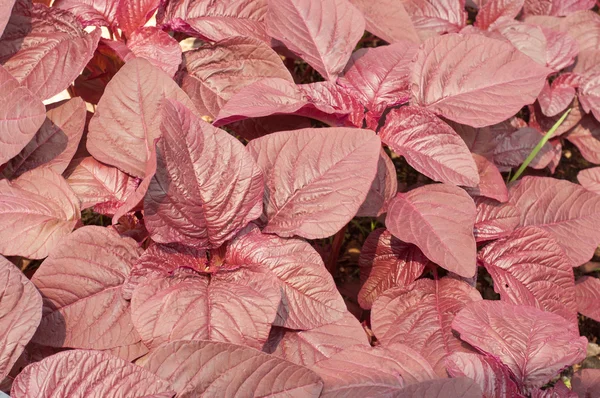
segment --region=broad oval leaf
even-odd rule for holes
[[[579,99],[583,108],[586,112],[590,112],[595,116],[596,120],[600,120],[600,72],[592,74],[584,79],[578,89],[579,95]]]
[[[576,323],[577,306],[575,300],[574,276],[571,263],[560,246],[550,233],[538,227],[524,227],[516,230],[510,235],[491,243],[483,248],[478,255],[478,261],[486,267],[494,282],[494,290],[500,294],[501,300],[514,304],[527,305],[560,315],[566,319]]]
[[[596,321],[600,322],[600,279],[593,277],[585,276],[578,280],[575,286],[575,293],[577,304],[577,311],[583,315]]]
[[[366,197],[376,173],[380,152],[380,141],[373,131],[345,128],[328,128],[326,129],[306,129],[274,133],[251,141],[247,148],[256,160],[265,177],[265,196],[264,200],[266,223],[264,231],[268,233],[275,233],[283,237],[300,236],[311,239],[327,237],[334,234],[353,218]]]
[[[600,369],[582,369],[574,374],[572,381],[572,390],[578,394],[579,394],[579,397],[586,397],[597,398],[597,395],[593,395],[600,391]]]
[[[452,323],[452,328],[460,334],[460,338],[479,350],[497,358],[509,368],[518,382],[528,388],[540,387],[562,369],[584,359],[586,355],[587,339],[579,336],[577,325],[556,314],[546,312],[530,306],[514,305],[501,301],[485,301],[473,302],[457,314]]]
[[[600,15],[590,10],[576,12],[569,15],[560,22],[560,31],[566,31],[567,34],[577,41],[580,51],[584,51],[592,49],[597,49],[600,44]]]
[[[517,17],[523,6],[524,0],[489,0],[484,2],[477,12],[477,16],[474,25],[481,30],[492,29],[496,26],[503,23],[503,22],[512,20]]]
[[[376,175],[372,183],[369,191],[365,200],[357,212],[356,217],[377,217],[387,211],[387,206],[390,200],[394,198],[398,190],[398,184],[395,165],[382,147],[380,152],[380,156]]]
[[[117,12],[116,19],[119,27],[126,36],[130,37],[135,30],[145,25],[148,20],[149,21],[161,2],[158,0],[131,0],[129,1],[117,1]]]
[[[551,87],[547,82],[537,99],[543,114],[549,117],[555,116],[563,112],[571,103],[575,95],[575,88],[566,84],[559,84],[558,78],[553,82]]]
[[[167,33],[155,27],[143,27],[134,31],[130,36],[127,42],[127,47],[131,50],[132,56],[144,58],[163,71],[171,77],[175,75],[182,61],[182,51],[178,42]],[[128,3],[130,2],[124,1],[120,3]]]
[[[385,345],[400,343],[407,345],[418,352],[431,363],[436,373],[441,377],[446,377],[446,373],[444,361],[445,357],[455,352],[468,350],[461,346],[461,342],[452,333],[450,325],[455,315],[469,303],[481,300],[481,294],[467,283],[447,277],[439,280],[421,279],[408,286],[391,289],[380,295],[373,305],[371,319],[373,331],[380,342]]]
[[[456,397],[467,398],[483,398],[482,392],[477,383],[469,378],[461,377],[459,378],[443,378],[434,380],[430,380],[411,385],[400,391],[395,397],[398,398],[452,398]]]
[[[400,193],[390,203],[385,222],[387,227],[393,235],[402,241],[415,244],[431,260],[446,269],[459,275],[469,278],[475,275],[476,263],[476,246],[473,231],[476,214],[476,210],[474,202],[464,190],[450,185],[440,184],[433,184],[414,189],[406,193]]]
[[[597,227],[600,222],[600,196],[586,190],[580,186],[564,180],[542,177],[525,177],[509,188],[510,202],[514,204],[521,213],[520,226],[536,225],[550,232],[565,251],[574,266],[579,266],[591,259],[594,251],[600,242],[600,231]],[[577,239],[572,238],[577,235]]]
[[[0,256],[0,374],[0,381],[7,376],[38,327],[42,314],[42,299],[36,288],[25,276],[22,272],[4,257]]]
[[[180,243],[201,248],[217,248],[250,222],[262,214],[263,179],[259,168],[240,142],[225,131],[218,129],[198,118],[188,109],[180,103],[166,100],[162,104],[162,138],[157,145],[157,171],[151,181],[144,201],[145,223],[154,241],[162,243]]]
[[[497,145],[494,150],[493,159],[494,163],[499,166],[512,167],[516,167],[521,165],[544,136],[537,130],[530,127],[525,127],[511,132],[507,132],[496,137]],[[539,151],[528,167],[538,169],[546,168],[554,155],[552,143],[547,142]]]
[[[121,295],[122,286],[130,272],[133,262],[139,257],[141,250],[133,239],[120,237],[116,232],[106,228],[95,226],[85,226],[75,231],[53,250],[33,276],[32,281],[42,294],[44,301],[44,311],[41,325],[33,339],[36,343],[48,346],[90,349],[108,349],[137,343],[140,339],[132,325],[129,304]]]
[[[104,398],[110,396],[125,396],[133,398],[153,397],[160,398],[171,397],[174,393],[169,383],[148,371],[124,360],[103,352],[83,350],[73,350],[56,354],[26,367],[15,380],[11,392],[11,397],[16,398],[40,397]]]
[[[206,41],[216,42],[237,36],[252,37],[265,41],[269,40],[264,23],[265,14],[267,10],[267,0],[221,0],[217,2],[210,0],[177,0],[161,3],[157,16],[157,20],[163,29],[168,28],[177,31],[181,31],[200,38]]]
[[[361,13],[348,0],[332,0],[324,2],[320,0],[268,0],[268,9],[265,19],[269,35],[282,42],[285,46],[298,55],[328,80],[334,81],[344,68],[356,44],[363,35],[365,27],[365,21]]]
[[[114,215],[117,209],[123,205],[126,200],[135,190],[137,186],[134,178],[114,167],[108,166],[96,160],[92,157],[88,156],[79,163],[70,174],[67,181],[81,202],[81,208],[84,209],[91,207],[95,207],[95,211],[101,214]]]
[[[578,63],[582,57],[579,55],[579,46],[575,40],[571,36],[564,32],[559,32],[555,30],[543,27],[541,28],[546,38],[547,44],[546,63],[548,67],[556,71],[559,71],[564,68],[571,65],[577,56]],[[576,72],[580,71],[574,70]]]
[[[75,154],[82,136],[86,119],[86,112],[85,103],[79,98],[74,98],[47,111],[46,119],[31,141],[25,146],[21,152],[7,163],[2,171],[3,176],[10,178],[16,178],[25,172],[41,166],[48,167],[60,174],[64,172]]]
[[[145,169],[146,163],[153,149],[155,139],[159,138],[162,114],[159,110],[163,98],[177,100],[190,109],[195,109],[187,96],[168,75],[143,58],[135,58],[124,65],[108,84],[90,123],[86,147],[94,158],[104,163],[114,166],[131,175],[142,178],[146,176]]]
[[[591,115],[586,115],[581,120],[569,133],[566,138],[579,149],[584,159],[594,164],[600,164],[600,123]]]
[[[321,257],[307,242],[295,239],[284,239],[277,236],[261,233],[257,227],[235,239],[228,245],[224,263],[231,268],[239,267],[249,270],[254,274],[267,273],[275,280],[281,291],[281,302],[278,306],[277,317],[274,321],[274,325],[299,330],[310,329],[339,320],[346,312],[346,306],[336,287],[335,282],[325,267]]]
[[[418,171],[437,181],[458,185],[475,186],[480,182],[477,167],[469,150],[463,140],[451,127],[429,111],[415,106],[406,106],[391,110],[387,115],[385,123],[380,132],[381,140],[386,144],[396,153],[406,158],[407,162]]]
[[[63,177],[46,168],[38,168],[27,172],[11,182],[4,180],[0,181],[0,254],[11,256],[21,256],[33,259],[40,259],[46,257],[55,246],[67,235],[71,232],[81,216],[79,202],[77,197]]]
[[[152,351],[145,364],[145,368],[162,378],[169,381],[177,392],[177,397],[186,398],[201,396],[236,396],[241,395],[261,397],[272,396],[284,396],[293,398],[316,397],[320,395],[323,385],[319,376],[309,369],[244,346],[221,342],[180,340],[163,345]]]
[[[472,156],[478,169],[479,177],[479,184],[475,187],[466,187],[465,189],[471,196],[482,196],[494,199],[500,202],[508,202],[508,190],[501,174],[496,165],[486,157],[473,153]]]
[[[438,0],[434,1],[428,0],[401,0],[406,10],[410,16],[419,36],[422,40],[447,33],[459,32],[467,24],[467,14],[465,10],[465,0]]]
[[[568,15],[578,11],[587,10],[593,7],[595,4],[593,0],[550,0],[552,1],[544,0],[525,0],[524,9],[524,14],[529,15],[539,15],[562,16]]]
[[[475,381],[483,391],[484,397],[490,398],[501,397],[522,397],[519,392],[519,388],[512,379],[510,371],[508,367],[492,356],[475,353],[456,352],[446,358],[446,364],[449,375],[454,378],[461,377],[467,377]]]
[[[350,347],[358,345],[369,346],[368,338],[361,324],[351,313],[346,312],[340,320],[313,329],[302,331],[291,330],[278,327],[272,327],[269,339],[263,348],[265,352],[302,366],[309,366],[326,359],[338,352]]]
[[[111,0],[57,0],[52,2],[52,6],[69,12],[76,16],[83,26],[101,26],[114,27],[116,18],[119,1]],[[44,2],[49,5],[51,2]]]
[[[366,25],[366,29],[370,32],[389,43],[394,43],[404,41],[408,41],[419,44],[420,39],[404,6],[401,1],[387,0],[370,1],[368,0],[351,0],[349,1],[361,11],[365,19]]]
[[[396,238],[387,230],[380,227],[369,234],[362,247],[358,263],[360,268],[361,289],[358,294],[358,302],[363,309],[370,310],[376,298],[390,288],[407,286],[414,282],[423,272],[428,260],[416,246],[401,241]]]
[[[586,189],[597,194],[600,194],[600,167],[591,168],[582,170],[577,174],[577,179],[580,184]]]
[[[6,25],[8,22],[10,18],[12,9],[15,3],[15,0],[2,0],[0,4],[0,35],[2,35]]]
[[[45,108],[42,102],[25,87],[20,86],[18,82],[12,76],[7,70],[0,66],[0,127],[2,130],[2,135],[0,138],[0,164],[4,164],[20,152],[30,141],[44,122],[46,117]]]
[[[0,40],[0,64],[18,80],[20,84],[28,88],[37,96],[42,99],[47,99],[59,93],[68,87],[81,72],[92,57],[101,35],[100,29],[96,29],[91,33],[87,34],[72,13],[56,8],[49,8],[41,4],[34,4],[30,7],[19,7],[13,13]]]
[[[136,287],[131,300],[132,320],[144,343],[152,350],[164,343],[182,339],[222,341],[261,348],[267,340],[271,326],[277,314],[277,310],[281,297],[278,287],[269,278],[246,274],[239,271],[236,277],[201,275],[189,272],[180,272],[168,277],[149,278]]]
[[[511,44],[479,35],[468,35],[451,34],[429,39],[418,52],[411,79],[412,85],[412,94],[414,103],[454,121],[476,127],[482,127],[498,123],[512,116],[523,106],[534,102],[542,88],[546,77],[550,70],[536,63],[514,48]]]
[[[511,43],[514,47],[540,65],[546,65],[547,49],[547,42],[546,37],[540,27],[517,21],[512,20],[502,24],[494,30]]]
[[[211,117],[216,118],[224,104],[237,92],[244,87],[265,78],[280,78],[293,83],[292,75],[285,67],[279,55],[266,43],[260,40],[249,37],[235,37],[211,45],[207,44],[197,49],[185,52],[185,65],[187,72],[183,79],[182,87],[190,97],[200,111]]]
[[[474,234],[477,242],[487,241],[496,239],[510,235],[515,228],[520,224],[520,214],[517,208],[512,203],[500,203],[491,199],[480,197],[476,197],[474,200],[477,212],[474,227]]]

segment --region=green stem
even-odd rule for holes
[[[546,144],[553,134],[564,121],[572,109],[568,109],[561,117],[552,127],[542,138],[528,156],[511,179],[510,178],[510,182],[517,180],[543,147]]]

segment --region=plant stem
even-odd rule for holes
[[[349,224],[346,224],[342,229],[335,234],[332,245],[330,254],[327,262],[326,267],[332,276],[335,277],[337,272],[337,263],[339,256],[340,251],[344,240],[346,231]]]
[[[512,182],[518,179],[531,162],[536,157],[539,152],[548,141],[553,134],[564,121],[572,109],[568,109],[561,117],[552,127],[542,138],[534,148],[522,164],[514,175],[509,182]]]

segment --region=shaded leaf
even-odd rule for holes
[[[578,280],[575,286],[575,293],[577,304],[577,311],[587,317],[600,322],[600,279],[594,278],[595,277],[584,276]]]
[[[116,0],[56,0],[51,4],[54,7],[71,12],[80,22],[84,26],[101,26],[114,27],[116,20],[117,8],[120,1]]]
[[[372,183],[369,191],[365,200],[357,212],[355,217],[376,217],[387,211],[387,206],[389,202],[396,194],[398,190],[398,185],[395,165],[382,147],[376,175]]]
[[[591,398],[597,398],[600,390],[600,369],[583,369],[580,371],[575,373],[572,379],[572,387],[573,391],[577,393],[580,397]]]
[[[171,77],[175,75],[182,60],[182,51],[178,42],[167,33],[155,27],[143,27],[132,32],[126,44],[131,51],[132,56],[144,58],[151,62],[155,66],[159,68]],[[130,1],[121,1],[120,3],[128,4]],[[130,58],[125,59],[127,62]]]
[[[375,2],[366,0],[350,0],[351,3],[361,11],[365,19],[366,25],[366,30],[389,43],[395,43],[406,40],[415,43],[420,43],[420,39],[402,2],[390,0],[379,0]]]
[[[135,30],[145,25],[145,24],[151,17],[159,5],[160,1],[158,0],[131,0],[127,1],[119,0],[118,2],[116,19],[120,28],[125,35],[129,38]]]
[[[478,398],[482,397],[482,392],[478,385],[472,379],[462,377],[460,378],[445,378],[423,382],[411,385],[402,390],[396,397],[401,398],[449,398],[453,397],[472,398]]]
[[[530,127],[525,127],[517,130],[500,135],[496,137],[497,145],[494,150],[493,156],[493,160],[496,165],[508,167],[516,167],[521,165],[544,136],[537,130]],[[529,167],[539,169],[546,168],[554,156],[554,149],[551,143],[547,142],[540,150],[536,156],[529,165]]]
[[[577,178],[580,184],[586,189],[590,191],[595,193],[600,194],[600,167],[591,168],[582,170],[577,174]]]
[[[466,187],[465,189],[471,196],[483,196],[494,199],[500,202],[504,202],[508,201],[508,190],[503,178],[495,164],[484,156],[473,153],[472,155],[478,169],[479,177],[479,184],[475,187]]]
[[[576,146],[586,160],[594,164],[600,164],[600,122],[595,119],[592,115],[586,115],[581,120],[569,133],[566,137],[566,139]]]

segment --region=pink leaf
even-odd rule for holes
[[[514,304],[531,306],[560,315],[566,319],[576,323],[577,308],[575,298],[574,277],[571,263],[551,234],[538,227],[525,227],[515,230],[511,235],[491,243],[483,248],[478,255],[478,261],[486,267],[494,282],[494,290],[500,294],[501,300]]]
[[[578,397],[593,398],[598,398],[598,393],[600,390],[600,369],[583,369],[580,371],[575,373],[572,379],[572,387],[573,391],[580,395]]]
[[[520,214],[517,208],[512,203],[498,203],[497,201],[481,197],[474,198],[477,213],[474,228],[474,234],[477,242],[492,240],[510,235],[515,228],[520,224]]]
[[[0,381],[7,376],[36,330],[40,322],[42,314],[42,298],[35,287],[20,270],[0,255],[0,331]]]
[[[366,30],[389,43],[395,43],[403,41],[409,41],[415,43],[420,43],[420,39],[404,6],[401,1],[387,0],[379,0],[375,2],[366,0],[350,0],[351,3],[361,11],[365,19],[366,25]]]
[[[494,150],[497,145],[496,141],[496,137],[498,132],[495,127],[499,127],[503,129],[508,122],[504,122],[499,125],[489,127],[475,128],[465,125],[449,121],[448,123],[462,138],[469,149],[473,154],[477,154],[489,158],[493,155]],[[507,129],[511,131],[516,130],[510,126]]]
[[[538,97],[538,101],[543,114],[550,117],[555,116],[563,112],[571,103],[575,95],[575,88],[569,85],[563,85],[557,82],[560,76],[552,83],[552,87],[547,82]]]
[[[559,244],[565,251],[574,266],[578,266],[590,260],[596,247],[600,242],[600,230],[596,227],[600,222],[600,196],[587,191],[579,185],[563,180],[539,177],[526,177],[510,187],[509,191],[510,201],[517,207],[521,214],[520,226],[537,225],[551,233]],[[577,235],[577,239],[572,238]]]
[[[565,385],[562,379],[559,379],[554,385],[553,387],[544,389],[536,388],[531,391],[531,398],[579,398],[579,395],[573,391]]]
[[[105,165],[97,161],[92,157],[87,157],[76,166],[67,179],[68,183],[79,199],[81,203],[81,208],[84,209],[94,206],[96,211],[102,214],[113,215],[118,208],[122,206],[129,195],[133,194],[136,188],[136,184],[133,178],[125,173],[116,168]]]
[[[19,85],[19,83],[12,77],[10,73],[0,66],[0,125],[2,128],[2,136],[0,139],[0,164],[4,164],[20,152],[30,141],[44,122],[46,117],[44,104],[26,88]]]
[[[118,0],[57,0],[52,3],[53,7],[68,11],[77,17],[77,18],[83,26],[101,26],[114,27],[116,19],[116,13],[119,2]]]
[[[378,119],[386,109],[406,102],[410,96],[409,87],[410,65],[419,47],[413,43],[403,41],[392,45],[359,50],[354,53],[344,71],[343,77],[339,78],[337,82],[358,98],[368,110],[373,111]]]
[[[404,365],[392,355],[394,354],[384,347],[372,347],[360,345],[348,348],[333,355],[329,358],[316,363],[312,368],[323,380],[324,386],[322,397],[326,398],[337,397],[346,397],[351,395],[368,397],[389,396],[397,396],[398,392],[404,385],[401,373]]]
[[[363,309],[371,309],[373,303],[379,295],[392,288],[408,286],[421,276],[428,260],[416,246],[401,241],[396,238],[387,230],[382,227],[369,234],[362,247],[358,263],[360,268],[361,289],[358,294],[358,301]]]
[[[467,14],[465,10],[465,0],[438,0],[434,1],[428,0],[401,0],[406,10],[411,17],[413,24],[422,40],[446,33],[452,33],[460,31],[466,25],[467,19]]]
[[[524,14],[529,15],[540,15],[563,16],[568,15],[577,11],[586,10],[592,8],[595,4],[595,0],[525,0]]]
[[[117,167],[127,173],[137,177],[146,176],[145,168],[147,160],[153,150],[154,140],[160,136],[160,126],[162,113],[158,111],[162,98],[177,100],[190,109],[195,109],[187,96],[168,75],[144,59],[136,58],[126,63],[108,84],[90,123],[87,144],[87,148],[94,158],[104,163]]]
[[[67,235],[71,232],[75,225],[81,217],[78,199],[62,176],[49,169],[43,168],[38,168],[27,172],[11,182],[4,180],[0,181],[0,253],[9,256],[21,256],[33,259],[40,259],[46,257],[53,248]]]
[[[590,191],[595,193],[600,194],[600,167],[591,168],[582,170],[577,174],[577,178],[580,184],[586,189]]]
[[[49,8],[41,4],[34,4],[30,7],[19,7],[15,9],[5,29],[3,38],[0,42],[0,62],[8,72],[12,74],[20,83],[42,99],[50,98],[67,88],[81,72],[92,57],[101,35],[100,29],[96,29],[91,33],[87,34],[72,13],[56,8]]]
[[[16,178],[25,172],[41,166],[50,168],[59,174],[63,173],[69,164],[77,149],[82,136],[86,119],[86,112],[85,103],[79,98],[74,98],[48,111],[46,119],[34,137],[23,149],[19,154],[8,162],[2,172],[5,177]]]
[[[204,275],[183,270],[173,276],[148,279],[137,286],[133,293],[131,304],[133,323],[145,343],[152,351],[161,344],[181,339],[224,341],[259,348],[266,342],[272,324],[275,319],[279,302],[281,298],[279,290],[270,278],[257,274],[251,276],[247,273]]]
[[[243,88],[264,78],[279,78],[294,83],[290,73],[285,67],[279,55],[266,43],[260,40],[249,37],[234,37],[212,45],[207,44],[202,47],[185,53],[185,66],[188,73],[184,76],[182,87],[190,97],[200,111],[214,118],[218,115],[221,108],[233,95]]]
[[[484,30],[488,29],[492,29],[496,26],[502,24],[503,22],[512,20],[517,17],[523,6],[524,0],[488,0],[482,5],[478,11],[475,23],[474,25],[480,29]]]
[[[143,26],[151,17],[154,12],[158,7],[160,2],[159,0],[118,0],[117,13],[116,17],[119,27],[128,38],[139,28]]]
[[[577,304],[577,311],[583,315],[596,321],[600,322],[600,279],[585,276],[579,279],[575,287],[575,292]]]
[[[482,355],[475,353],[457,352],[447,357],[446,364],[449,375],[454,378],[461,377],[467,377],[475,381],[483,391],[484,397],[494,398],[495,397],[521,397],[518,387],[512,379],[510,371],[507,367],[492,356]]]
[[[405,157],[408,163],[418,171],[435,180],[456,185],[476,186],[479,182],[477,167],[470,152],[461,138],[451,127],[432,113],[422,108],[411,106],[407,106],[391,110],[387,116],[386,121],[380,132],[381,140],[391,148],[397,154]]]
[[[281,291],[282,301],[279,305],[274,325],[294,329],[310,329],[339,320],[346,311],[346,307],[340,295],[330,274],[325,267],[319,254],[306,242],[294,239],[283,239],[274,235],[262,234],[258,228],[254,228],[249,232],[242,235],[231,242],[228,247],[225,258],[225,264],[247,269],[253,273],[267,273],[275,280]]]
[[[96,351],[74,350],[56,354],[41,361],[30,365],[23,370],[16,379],[11,390],[11,396],[15,398],[37,397],[42,398],[50,397],[97,398],[112,396],[168,398],[174,394],[169,384],[149,371],[106,353]]]
[[[508,191],[502,175],[494,163],[483,156],[473,153],[472,156],[478,168],[479,178],[479,184],[475,187],[472,188],[468,187],[464,189],[472,196],[483,196],[494,199],[500,202],[504,202],[508,201]]]
[[[158,162],[157,171],[150,184],[144,203],[146,225],[154,241],[162,243],[176,242],[204,248],[216,248],[232,237],[247,224],[262,214],[263,179],[259,168],[240,142],[225,131],[215,128],[197,117],[183,105],[174,101],[165,101],[162,105],[162,138],[158,144]]]
[[[493,160],[496,165],[508,167],[516,167],[522,164],[543,137],[539,131],[530,127],[525,127],[517,130],[496,136],[497,144],[493,153]],[[554,149],[551,143],[546,143],[531,162],[529,166],[536,169],[546,168],[554,156]]]
[[[421,279],[408,286],[391,289],[383,293],[373,304],[371,319],[373,331],[381,343],[386,346],[393,343],[400,343],[405,344],[417,351],[431,363],[436,373],[441,377],[446,377],[444,358],[448,355],[460,351],[470,351],[461,346],[461,342],[452,334],[450,325],[455,315],[469,303],[481,300],[481,295],[477,290],[464,282],[446,277],[436,281],[428,279]]]
[[[560,30],[565,32],[574,39],[576,40],[579,46],[579,50],[583,52],[587,50],[598,49],[600,45],[600,15],[592,11],[585,10],[573,13],[569,15],[561,21]],[[589,2],[593,0],[585,0]]]
[[[149,353],[148,348],[140,341],[130,345],[116,347],[111,349],[105,350],[110,354],[125,360],[128,362],[132,362],[141,357]]]
[[[275,233],[283,237],[300,236],[310,239],[321,238],[333,235],[352,219],[365,199],[376,173],[380,150],[380,141],[373,131],[345,128],[328,128],[326,129],[307,129],[275,133],[251,141],[247,147],[263,171],[265,178],[265,196],[264,203],[267,222],[264,231],[268,233]]]
[[[587,76],[582,82],[579,88],[579,99],[584,110],[588,113],[591,111],[597,120],[600,120],[600,71]]]
[[[566,33],[553,30],[548,28],[542,27],[542,31],[546,37],[546,65],[553,70],[558,71],[572,64],[577,56],[578,59],[578,64],[581,56],[578,56],[579,48],[577,42]]]
[[[310,330],[296,331],[277,327],[271,328],[271,333],[263,351],[299,365],[310,366],[329,357],[347,348],[358,345],[369,346],[368,339],[363,327],[352,314],[346,312],[340,320]]]
[[[479,35],[459,35],[451,34],[433,38],[424,43],[418,53],[412,76],[412,94],[414,103],[424,107],[451,120],[476,127],[481,127],[498,123],[513,115],[524,105],[533,103],[542,88],[549,70],[539,65],[507,43]]]
[[[267,0],[221,0],[217,2],[210,0],[177,0],[165,3],[160,7],[157,16],[157,20],[162,27],[186,33],[211,42],[224,40],[236,36],[256,38],[265,41],[269,40],[264,23],[264,18],[267,11]]]
[[[214,125],[220,126],[248,118],[256,118],[274,115],[291,114],[310,117],[331,125],[361,127],[364,110],[363,105],[341,87],[331,82],[319,82],[310,84],[296,85],[287,80],[276,78],[265,78],[241,89],[221,108]]]
[[[394,397],[401,398],[452,398],[456,397],[469,398],[482,398],[482,392],[478,385],[472,380],[468,378],[441,378],[443,379],[430,380],[411,385],[405,388],[398,394]]]
[[[579,149],[584,159],[594,164],[600,164],[600,122],[595,119],[592,115],[586,115],[569,133],[566,138]]]
[[[558,315],[527,306],[514,305],[499,301],[478,301],[470,304],[456,315],[451,327],[459,333],[461,339],[483,352],[496,357],[510,369],[518,382],[528,388],[540,387],[563,368],[583,360],[586,355],[587,339],[579,336],[577,325]]]
[[[600,49],[587,49],[589,50],[580,51],[577,55],[577,60],[575,65],[573,69],[573,73],[583,76],[599,71],[600,71]]]
[[[126,58],[125,62],[134,57],[145,58],[155,66],[159,68],[171,77],[175,75],[182,60],[182,51],[178,42],[167,33],[155,27],[143,27],[131,33],[127,45],[131,52],[131,58]],[[123,1],[121,3],[128,3],[128,1]]]
[[[476,210],[473,201],[465,191],[457,187],[443,184],[435,184],[420,187],[404,194],[400,193],[390,203],[387,216],[385,222],[387,227],[394,236],[403,241],[415,244],[429,259],[452,272],[465,277],[471,277],[475,274],[476,264],[476,247],[473,232]]]
[[[377,217],[387,211],[387,205],[395,196],[398,190],[398,185],[395,165],[382,147],[376,176],[372,183],[368,194],[365,200],[357,212],[356,217]]]
[[[360,12],[348,0],[332,0],[325,2],[318,0],[268,0],[268,9],[265,19],[269,35],[282,42],[285,46],[298,55],[328,80],[334,81],[344,68],[355,46],[364,33],[365,21]]]
[[[15,0],[2,0],[0,3],[0,36],[1,36],[10,18],[12,9],[15,3]]]
[[[227,343],[207,341],[187,341],[181,340],[162,345],[151,353],[144,367],[164,379],[170,382],[181,398],[228,395],[281,396],[302,398],[319,397],[323,384],[319,377],[309,369],[247,347]]]
[[[546,37],[540,27],[516,21],[510,21],[500,25],[494,31],[499,33],[514,46],[514,47],[540,65],[546,65],[547,49],[547,42]]]
[[[44,311],[41,325],[33,339],[34,342],[48,346],[90,349],[107,349],[136,343],[140,339],[133,327],[128,302],[121,297],[121,288],[130,271],[132,263],[137,259],[141,251],[134,240],[120,237],[117,233],[106,228],[95,226],[85,226],[75,231],[58,246],[42,264],[31,280],[40,291],[44,299]]]

